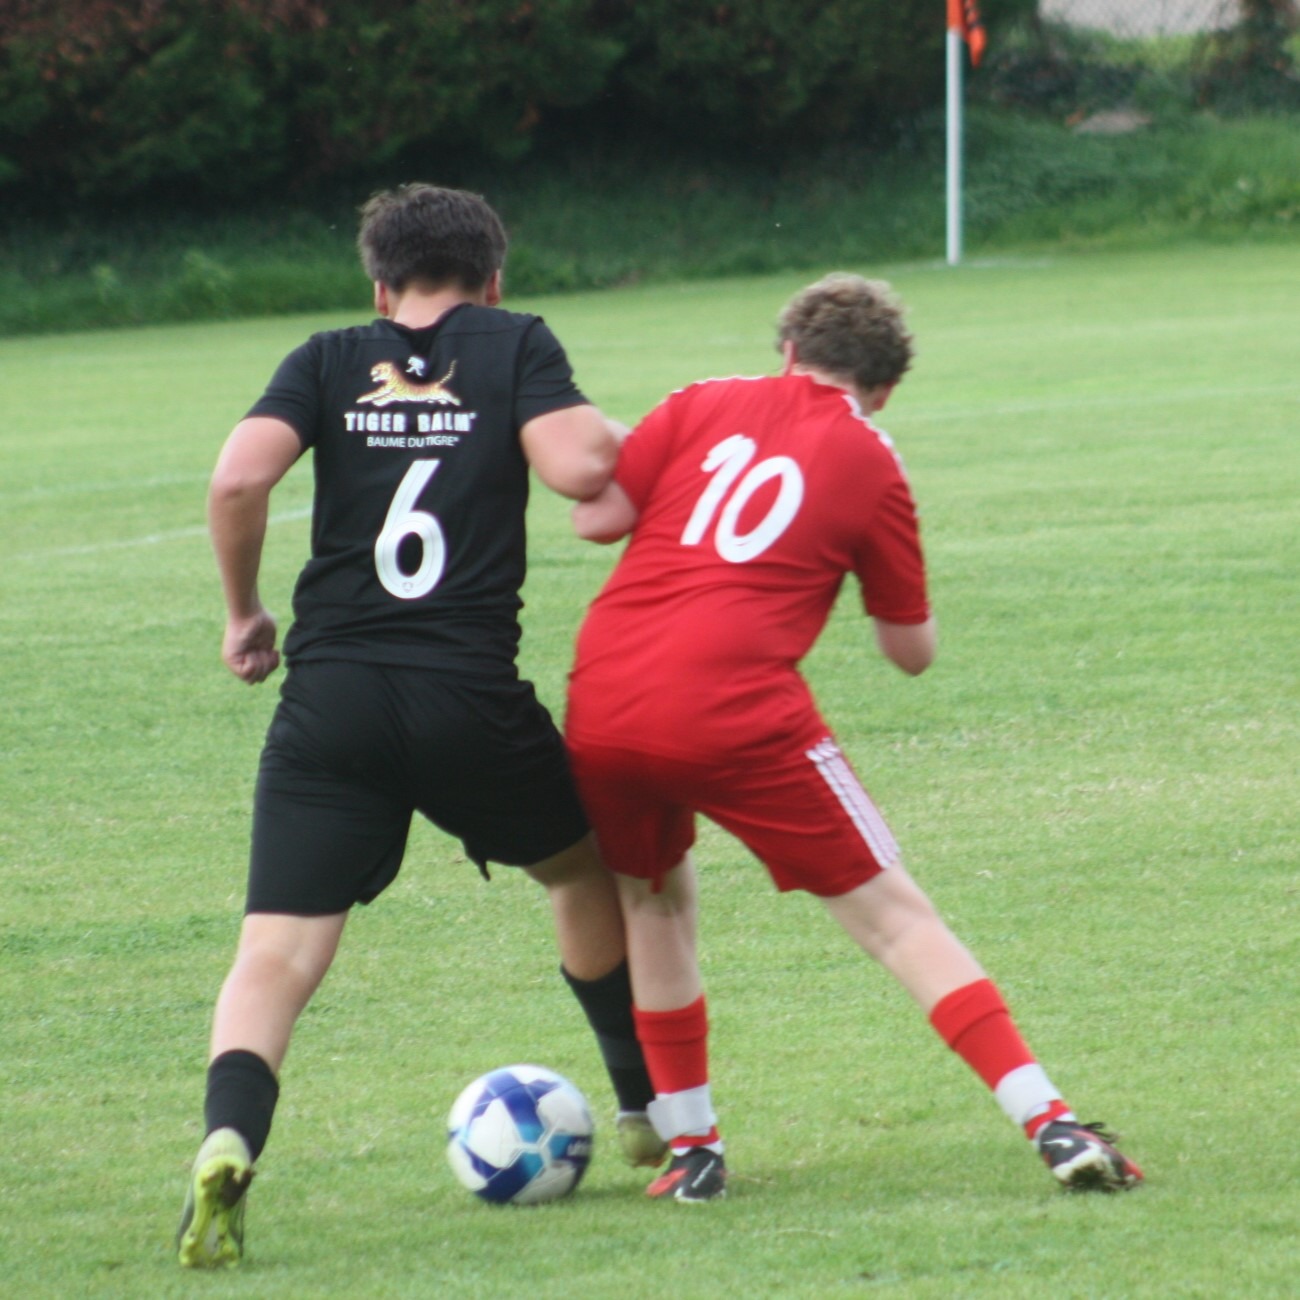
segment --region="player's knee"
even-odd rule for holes
[[[313,987],[321,981],[332,962],[347,914],[313,917],[281,916],[274,914],[251,914],[245,918],[235,963],[235,970],[266,982],[291,983]]]

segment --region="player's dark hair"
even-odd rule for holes
[[[471,293],[481,289],[502,266],[507,248],[506,232],[498,216],[481,196],[469,192],[416,183],[376,193],[362,206],[358,248],[367,276],[401,293],[414,282],[430,288],[453,284]]]
[[[902,307],[888,284],[845,273],[834,273],[803,289],[788,302],[778,317],[778,350],[785,341],[793,341],[797,360],[804,365],[850,381],[863,390],[898,382],[912,363],[913,340],[904,323]]]

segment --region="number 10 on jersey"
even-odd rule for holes
[[[721,505],[713,540],[719,556],[730,563],[743,563],[761,554],[777,541],[796,516],[803,500],[804,480],[798,464],[788,456],[775,456],[758,461],[745,472],[757,449],[753,439],[738,433],[713,446],[700,467],[713,475],[694,508],[680,538],[682,545],[692,546],[701,543]],[[775,499],[762,519],[746,533],[737,532],[739,515],[758,489],[772,478],[781,480]]]

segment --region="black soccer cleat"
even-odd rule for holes
[[[1053,1175],[1067,1192],[1093,1191],[1110,1192],[1129,1190],[1142,1182],[1144,1176],[1140,1168],[1115,1148],[1117,1138],[1098,1123],[1083,1124],[1070,1120],[1057,1120],[1044,1126],[1035,1139],[1035,1145]]]
[[[675,1154],[666,1170],[647,1187],[647,1195],[653,1198],[673,1199],[685,1203],[698,1203],[725,1198],[727,1173],[723,1156],[705,1147],[695,1147],[682,1154]]]

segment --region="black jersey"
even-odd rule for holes
[[[519,439],[520,427],[537,416],[584,402],[560,343],[539,317],[465,303],[418,331],[380,319],[368,325],[317,334],[288,356],[249,415],[281,418],[313,449],[315,481],[311,553],[294,593],[294,622],[284,642],[289,661],[333,659],[475,671],[513,670],[520,633],[518,619],[526,562],[525,512],[528,496],[528,467]]]

